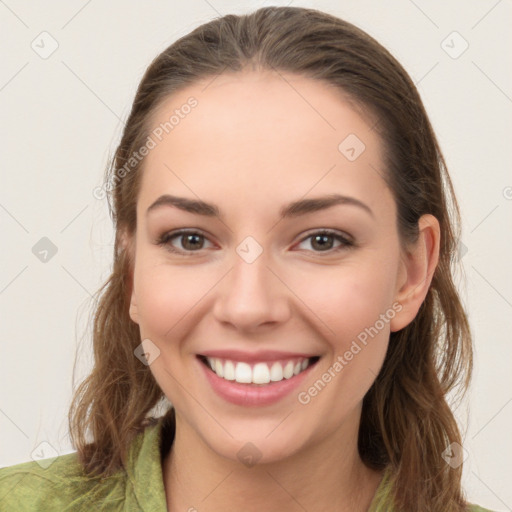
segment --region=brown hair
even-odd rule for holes
[[[391,333],[388,351],[381,371],[364,399],[359,436],[359,450],[363,461],[372,468],[392,467],[392,492],[397,510],[456,512],[466,510],[461,485],[462,465],[453,469],[443,460],[442,453],[451,442],[462,444],[460,432],[445,396],[458,386],[465,393],[470,381],[472,365],[472,344],[468,321],[452,278],[452,265],[457,262],[460,214],[442,153],[415,85],[398,61],[371,36],[346,21],[313,9],[290,7],[267,7],[243,16],[227,15],[200,26],[167,48],[153,60],[141,80],[120,142],[105,175],[110,210],[116,229],[113,272],[98,292],[101,296],[95,312],[93,333],[94,369],[76,390],[68,417],[71,438],[86,472],[107,475],[125,466],[128,443],[147,423],[148,414],[164,395],[149,370],[134,355],[134,349],[141,343],[139,327],[129,318],[133,248],[122,245],[122,233],[135,234],[136,208],[143,159],[127,172],[127,162],[149,137],[149,119],[170,94],[197,81],[226,72],[241,72],[247,68],[288,72],[320,80],[337,88],[356,104],[374,114],[386,152],[384,165],[385,177],[397,204],[397,223],[402,244],[416,240],[419,217],[424,214],[433,214],[441,224],[440,258],[427,295],[415,319],[400,331]],[[92,443],[86,443],[86,432],[92,433]]]

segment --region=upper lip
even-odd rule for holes
[[[259,362],[283,360],[301,358],[306,358],[319,357],[318,354],[296,353],[277,351],[264,350],[256,352],[246,352],[238,350],[208,350],[197,355],[215,358],[226,359],[237,361],[252,362]]]

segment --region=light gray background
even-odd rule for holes
[[[384,2],[352,0],[287,2],[195,0],[189,2],[79,1],[27,2],[0,0],[0,32],[2,36],[0,86],[2,129],[0,212],[2,243],[0,274],[1,347],[0,368],[0,467],[30,460],[35,449],[47,456],[73,451],[68,438],[66,417],[71,396],[74,357],[78,342],[81,348],[75,378],[79,382],[90,368],[91,355],[86,325],[92,294],[109,275],[114,235],[105,200],[95,200],[91,191],[100,184],[108,156],[114,149],[141,76],[152,59],[177,38],[218,15],[248,12],[265,5],[311,6],[344,18],[370,33],[396,56],[417,84],[447,160],[463,214],[462,261],[464,272],[458,282],[475,337],[475,374],[471,392],[456,413],[466,429],[464,483],[470,500],[496,510],[512,510],[512,437],[510,433],[512,414],[512,342],[512,273],[510,269],[512,249],[512,186],[510,142],[512,119],[512,75],[508,52],[512,46],[510,0],[454,1],[397,0]],[[35,256],[32,249],[43,236],[49,238],[59,251],[45,263]],[[40,54],[51,49],[51,37],[58,42],[57,51],[43,59]],[[469,47],[459,55],[466,41]]]

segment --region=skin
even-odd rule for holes
[[[429,214],[419,220],[420,235],[415,246],[402,247],[397,231],[395,201],[378,172],[383,172],[381,142],[370,118],[364,119],[341,94],[326,84],[296,75],[252,70],[198,82],[169,97],[152,118],[153,127],[165,121],[193,95],[199,103],[145,158],[142,182],[137,204],[137,227],[135,238],[123,238],[135,255],[130,317],[140,326],[141,339],[149,338],[161,352],[149,367],[159,385],[176,410],[177,430],[172,448],[162,464],[168,511],[256,510],[260,511],[367,511],[383,474],[365,467],[357,452],[357,439],[363,398],[383,364],[390,333],[411,323],[427,293],[439,254],[439,223]],[[265,349],[319,354],[321,359],[300,389],[272,406],[249,408],[226,403],[213,392],[195,355],[212,348],[253,351]],[[355,338],[396,304],[402,307],[326,387],[305,406],[297,400],[298,392],[307,390],[347,351]],[[374,215],[354,205],[338,205],[325,210],[290,219],[279,218],[279,209],[291,201],[334,193],[355,197],[367,205]],[[216,203],[223,218],[201,216],[165,206],[146,215],[147,208],[163,193]],[[187,246],[188,237],[178,236],[167,243],[190,256],[175,254],[156,242],[161,235],[184,227],[201,231],[204,235]],[[337,148],[351,132],[366,144],[364,152],[352,163]],[[324,249],[310,236],[324,227],[352,237],[356,245],[348,248],[335,238],[328,238]],[[262,247],[263,253],[249,265],[235,249],[249,235]],[[251,467],[242,464],[236,453],[248,442],[254,443],[262,457]]]

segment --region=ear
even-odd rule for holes
[[[129,314],[132,321],[138,324],[139,324],[139,319],[138,312],[135,295],[132,286],[132,291],[129,310]]]
[[[130,261],[135,262],[135,242],[134,237],[131,236],[124,230],[119,233],[119,242],[120,250],[125,252],[130,255]],[[129,313],[130,317],[135,323],[139,323],[138,311],[135,294],[133,268],[132,268],[128,277],[130,292],[131,296],[130,300]]]
[[[433,275],[438,263],[440,243],[440,227],[437,218],[429,214],[425,214],[418,220],[419,235],[415,244],[407,249],[401,260],[401,264],[395,297],[395,301],[403,307],[390,322],[390,327],[392,332],[398,331],[414,320],[429,290]]]

